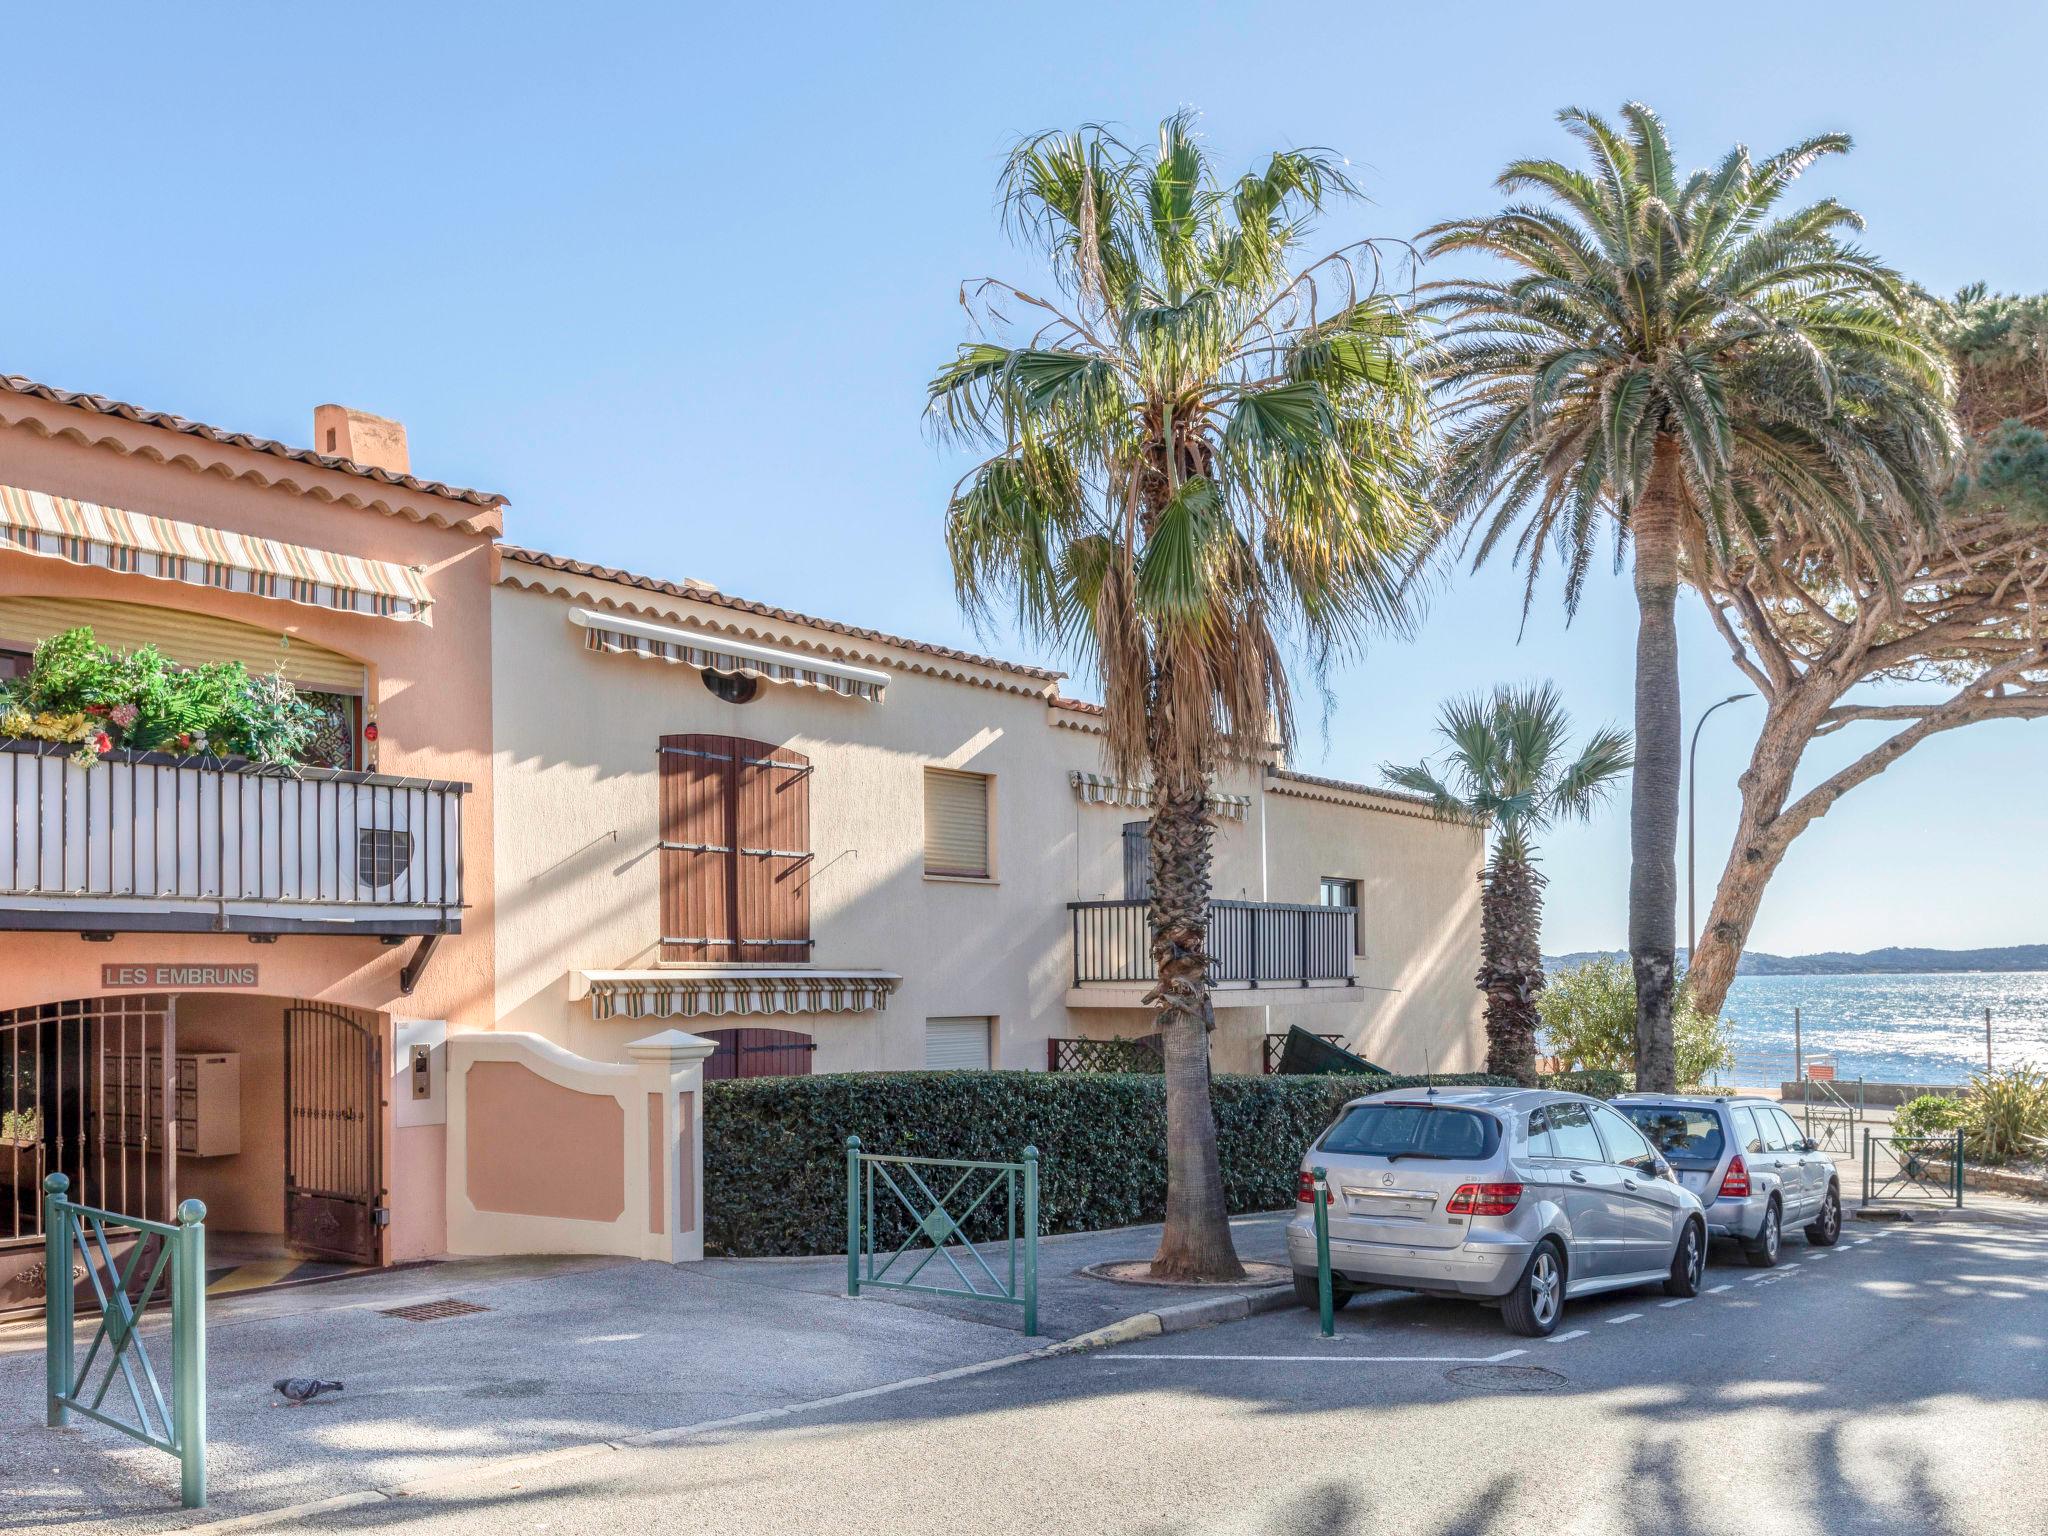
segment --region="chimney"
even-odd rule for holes
[[[410,474],[410,468],[406,429],[400,422],[336,404],[320,404],[314,411],[314,450],[319,453],[345,459],[362,466],[382,469],[399,475]]]

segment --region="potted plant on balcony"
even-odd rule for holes
[[[28,675],[0,688],[0,736],[76,746],[73,759],[88,767],[116,748],[240,758],[286,768],[298,764],[319,723],[319,714],[280,672],[253,676],[239,660],[180,668],[151,645],[118,652],[97,643],[90,628],[79,626],[37,644]]]
[[[0,1148],[28,1150],[37,1146],[42,1142],[43,1130],[42,1112],[38,1107],[0,1112]]]

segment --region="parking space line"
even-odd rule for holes
[[[1668,1309],[1688,1304],[1696,1298],[1688,1297],[1683,1297],[1663,1302],[1658,1305],[1663,1309]]]
[[[1283,1355],[1183,1353],[1161,1353],[1130,1351],[1106,1351],[1093,1356],[1100,1363],[1116,1363],[1135,1359],[1228,1362],[1308,1362],[1328,1364],[1413,1363],[1442,1364],[1498,1364],[1525,1354],[1525,1348],[1514,1348],[1483,1357],[1428,1355],[1402,1356],[1362,1356],[1335,1354],[1289,1354]]]
[[[1639,1312],[1625,1314],[1605,1320],[1610,1326],[1638,1320],[1645,1315]]]
[[[1719,1285],[1712,1287],[1705,1293],[1711,1295],[1725,1293],[1733,1288],[1732,1283],[1724,1283]]]
[[[1545,1342],[1554,1345],[1586,1336],[1589,1330],[1580,1329],[1550,1336]]]

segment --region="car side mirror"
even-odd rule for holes
[[[1807,1138],[1801,1141],[1799,1148],[1802,1152],[1811,1153],[1820,1151],[1820,1144],[1816,1139]]]

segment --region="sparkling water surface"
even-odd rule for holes
[[[1833,1058],[1840,1077],[1878,1081],[1938,1084],[1963,1082],[1986,1065],[1985,1010],[1991,1011],[1991,1059],[1999,1069],[2023,1065],[2048,1071],[2048,971],[1949,974],[1739,977],[1732,985],[1723,1011],[1733,1030],[1737,1064],[1729,1080],[1742,1083],[1778,1082],[1793,1077],[1795,1008],[1799,1010],[1801,1044],[1807,1060]]]

